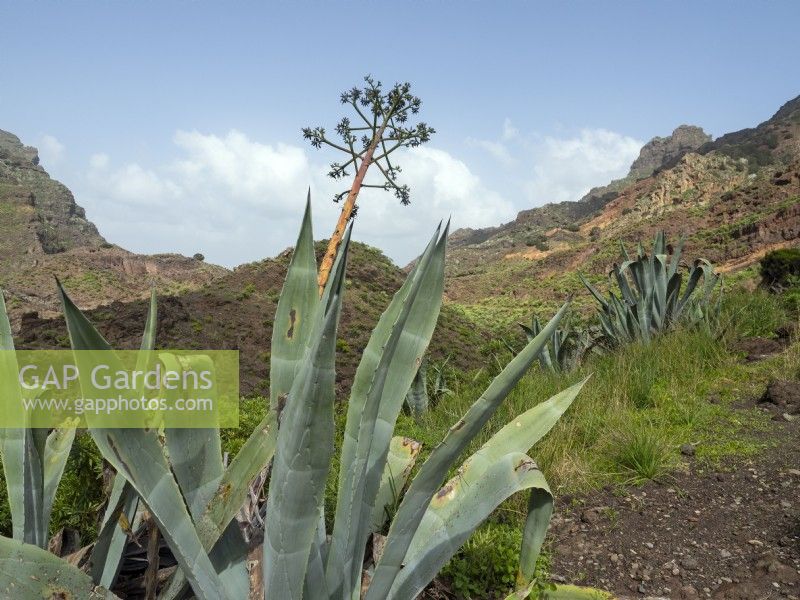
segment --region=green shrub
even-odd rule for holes
[[[760,262],[760,271],[763,285],[771,289],[782,288],[788,285],[792,277],[800,277],[800,248],[786,248],[769,252]]]
[[[241,300],[246,299],[253,295],[256,290],[255,286],[252,282],[247,284],[239,294],[238,293],[237,299]]]

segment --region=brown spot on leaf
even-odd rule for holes
[[[460,419],[452,428],[453,431],[457,431],[464,427],[465,423],[464,419]]]
[[[291,309],[289,314],[290,324],[288,329],[286,335],[288,339],[292,339],[293,337],[296,320],[296,309]]]
[[[448,483],[448,484],[444,486],[437,492],[436,496],[437,500],[442,498],[448,494],[453,490],[453,485],[452,483]]]
[[[529,458],[523,458],[515,467],[515,471],[530,471],[538,469],[538,466],[535,461]]]

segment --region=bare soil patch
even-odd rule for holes
[[[623,491],[606,488],[577,499],[561,498],[551,529],[554,577],[561,580],[600,587],[627,598],[659,597],[680,599],[711,598],[715,600],[755,600],[771,598],[800,599],[800,418],[787,422],[776,422],[768,436],[771,446],[755,460],[734,460],[720,468],[710,469],[691,458],[685,470],[662,481]],[[798,381],[769,386],[769,397],[796,407]]]

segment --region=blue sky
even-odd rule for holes
[[[108,239],[139,252],[203,252],[210,261],[231,265],[275,254],[292,242],[307,187],[312,186],[318,238],[328,235],[336,215],[323,169],[332,156],[307,147],[298,130],[309,123],[332,126],[341,113],[337,94],[370,73],[385,81],[409,80],[423,100],[423,118],[439,131],[430,144],[402,160],[412,191],[412,206],[401,209],[390,195],[365,194],[355,234],[403,263],[417,253],[437,221],[452,214],[456,226],[488,226],[513,218],[517,211],[549,201],[576,199],[590,187],[624,174],[642,142],[684,123],[699,124],[714,136],[764,121],[784,102],[799,94],[797,30],[800,3],[794,2],[388,2],[0,2],[3,35],[0,56],[0,126],[40,149],[45,168],[69,187]]]

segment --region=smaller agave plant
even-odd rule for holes
[[[556,328],[549,341],[542,349],[538,358],[542,368],[554,372],[559,372],[567,370],[573,365],[576,354],[569,349],[577,336],[576,332],[568,328]],[[526,336],[528,343],[542,332],[543,328],[537,316],[533,315],[530,327],[519,323]]]
[[[445,369],[450,358],[449,356],[440,364],[431,364],[427,357],[423,359],[405,399],[406,405],[415,418],[425,413],[431,403],[436,403],[444,397],[453,393],[446,384]],[[431,384],[429,376],[431,370],[433,379]]]
[[[653,336],[668,329],[682,320],[693,325],[710,325],[719,312],[721,294],[713,301],[713,292],[721,277],[714,272],[713,266],[707,259],[696,258],[689,268],[686,285],[682,292],[684,275],[681,271],[681,260],[684,238],[674,250],[667,245],[664,232],[659,232],[655,237],[652,254],[647,254],[640,242],[636,258],[631,258],[623,244],[621,246],[624,259],[621,264],[614,263],[610,275],[619,287],[619,296],[611,290],[607,299],[579,273],[580,279],[600,305],[599,313],[603,338],[607,345],[616,346],[634,341],[649,343]]]

